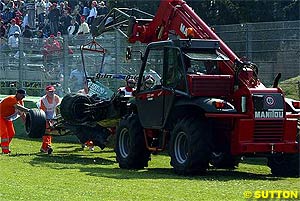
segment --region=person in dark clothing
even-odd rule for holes
[[[50,36],[51,35],[50,22],[49,24],[48,20],[49,19],[45,20],[45,24],[42,29],[43,33],[44,34],[46,38]]]
[[[104,2],[105,1],[101,1],[97,7],[97,15],[103,17],[107,14],[108,14],[108,10],[109,11],[107,7]]]
[[[68,31],[68,35],[70,36],[73,36],[77,34],[79,27],[79,25],[75,18],[74,17],[71,21],[71,25],[69,26],[67,30]]]
[[[38,30],[36,37],[37,38],[47,38],[43,32],[43,30]]]
[[[14,13],[10,11],[10,10],[7,6],[7,9],[6,7],[3,13],[1,13],[1,19],[3,20],[4,24],[8,24],[14,17]]]
[[[6,33],[7,31],[6,26],[5,26],[3,21],[1,19],[0,24],[0,37],[3,38],[1,37],[6,37]]]
[[[58,31],[58,27],[59,23],[60,13],[56,3],[53,3],[51,7],[50,6],[50,10],[48,16],[50,27],[51,33],[49,34],[53,34],[56,35]]]
[[[33,34],[32,31],[28,25],[25,25],[25,28],[23,32],[23,37],[26,38],[33,38]]]
[[[69,11],[65,10],[64,11],[63,15],[60,20],[61,24],[61,31],[62,35],[64,35],[68,34],[67,28],[68,30],[68,28],[71,24],[72,16],[67,12]]]

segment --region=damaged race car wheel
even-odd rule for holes
[[[67,94],[63,99],[60,106],[60,111],[63,118],[67,121],[74,123],[82,123],[88,120],[89,116],[88,114],[88,110],[85,108],[85,104],[89,104],[92,102],[91,101],[87,96],[79,94]]]
[[[25,128],[27,136],[31,138],[40,138],[44,135],[46,127],[46,116],[44,111],[39,109],[30,109],[26,115],[25,124]]]

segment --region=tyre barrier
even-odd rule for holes
[[[33,138],[40,138],[45,134],[46,126],[46,116],[44,111],[36,108],[32,109],[31,109],[26,113],[25,126],[25,130],[28,137]]]

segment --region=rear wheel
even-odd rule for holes
[[[201,173],[205,172],[208,168],[210,155],[210,142],[211,144],[210,136],[211,138],[209,126],[205,126],[207,122],[203,120],[196,118],[186,118],[178,122],[171,134],[170,147],[169,153],[170,151],[171,160],[170,164],[173,166],[174,170],[177,174],[183,175],[187,175]]]
[[[90,104],[91,102],[89,98],[87,96],[78,94],[67,94],[63,99],[60,106],[60,110],[61,114],[64,119],[65,120],[74,123],[82,123],[88,120],[89,118],[89,116],[87,112],[85,112],[85,108],[84,104]]]
[[[115,144],[116,159],[119,164],[119,168],[130,169],[142,169],[148,166],[148,162],[150,159],[150,151],[146,147],[142,126],[141,126],[137,115],[132,114],[127,117],[121,120],[118,128],[116,134],[116,146]]]
[[[27,114],[26,113],[25,126],[25,130],[28,137],[33,138],[40,138],[45,134],[46,124],[46,116],[44,111],[36,108],[32,109],[31,108]]]

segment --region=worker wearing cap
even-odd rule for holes
[[[47,121],[46,122],[46,130],[45,134],[42,138],[43,140],[42,145],[40,151],[46,153],[51,154],[53,150],[51,146],[52,140],[52,136],[49,135],[50,130],[50,126],[56,114],[56,108],[57,106],[60,102],[61,101],[58,95],[54,94],[55,90],[55,87],[52,85],[50,85],[45,88],[46,94],[40,100],[39,104],[39,108],[45,112]]]
[[[2,153],[4,154],[8,154],[11,152],[9,146],[11,141],[15,134],[15,132],[13,124],[13,120],[15,120],[21,115],[22,119],[25,120],[25,114],[21,112],[17,109],[15,108],[19,105],[24,106],[23,98],[26,96],[26,91],[23,89],[18,89],[15,95],[11,95],[4,98],[0,103],[0,131],[1,143]]]

